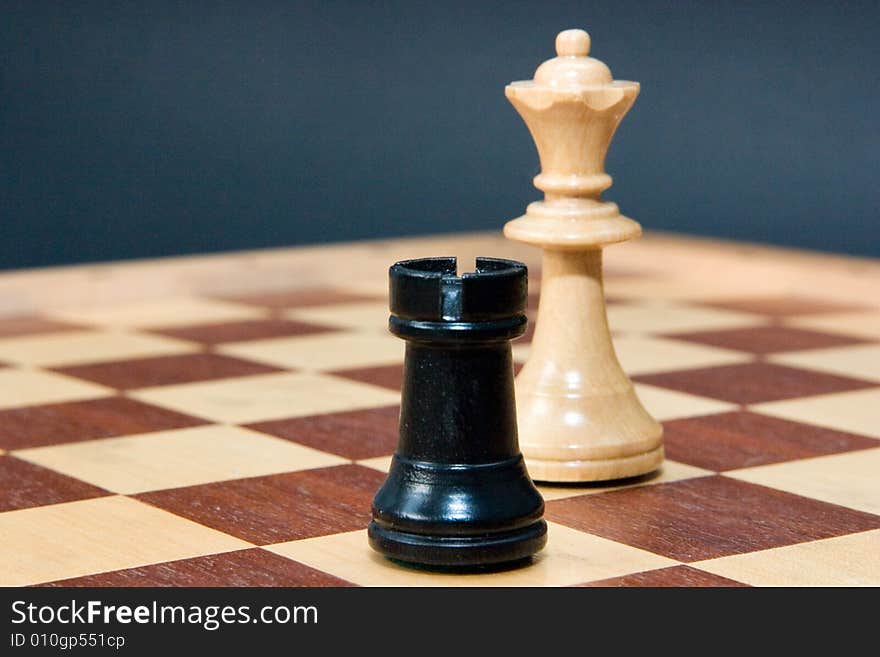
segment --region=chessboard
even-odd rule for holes
[[[880,585],[880,263],[866,260],[660,235],[607,249],[605,278],[609,319],[618,356],[645,406],[665,427],[666,462],[658,473],[616,483],[539,487],[545,500],[550,542],[529,566],[486,573],[435,573],[390,562],[369,549],[365,532],[372,496],[382,482],[396,441],[403,344],[387,332],[387,267],[398,259],[435,255],[514,257],[530,265],[532,298],[540,287],[540,251],[507,241],[498,235],[472,234],[4,273],[0,281],[0,584],[11,586],[687,586]],[[514,343],[514,359],[521,364],[529,351],[529,334]]]

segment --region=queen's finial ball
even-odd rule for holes
[[[568,56],[584,57],[588,55],[590,50],[591,40],[589,35],[586,31],[579,29],[571,29],[560,32],[557,36],[555,43],[557,55],[561,57]]]

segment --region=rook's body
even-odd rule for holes
[[[526,268],[518,262],[478,258],[477,272],[457,278],[454,258],[434,258],[397,263],[391,270],[391,331],[407,341],[398,446],[388,478],[375,497],[369,533],[371,545],[386,556],[409,562],[437,566],[477,566],[525,559],[542,548],[546,540],[546,523],[542,520],[543,500],[526,473],[517,438],[510,340],[525,330]]]

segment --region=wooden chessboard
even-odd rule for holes
[[[402,344],[386,332],[386,269],[394,260],[428,255],[505,256],[527,261],[538,289],[538,252],[492,235],[481,234],[6,273],[0,276],[0,554],[0,583],[7,585],[606,585],[880,585],[880,263],[656,235],[606,251],[608,310],[619,356],[645,405],[665,426],[667,460],[660,474],[614,485],[542,487],[550,529],[548,546],[528,568],[478,575],[433,574],[392,564],[370,551],[365,534],[371,500],[395,445]],[[514,345],[515,358],[521,363],[529,349],[528,336]]]

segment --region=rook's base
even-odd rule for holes
[[[421,566],[434,566],[448,568],[467,568],[521,561],[541,550],[546,544],[547,525],[545,521],[539,520],[525,527],[510,531],[478,536],[428,536],[398,531],[373,521],[368,528],[369,541],[372,548],[389,558]]]

